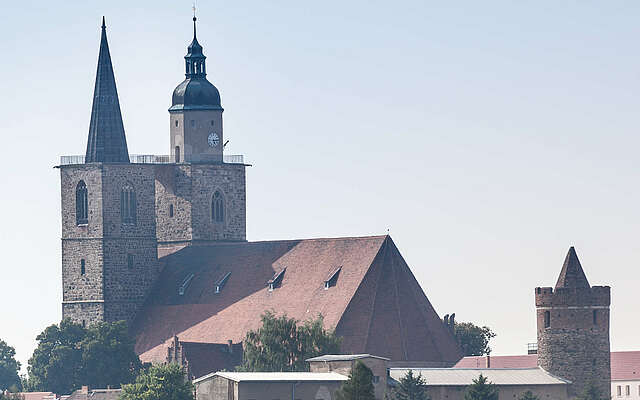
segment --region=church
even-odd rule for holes
[[[242,342],[248,330],[259,328],[261,315],[268,310],[304,321],[322,315],[325,326],[342,337],[342,353],[350,354],[367,353],[389,358],[393,362],[411,362],[424,367],[452,367],[462,356],[453,334],[453,318],[440,318],[389,236],[329,238],[251,242],[246,239],[246,164],[242,156],[225,154],[222,101],[219,90],[207,79],[206,58],[196,35],[196,20],[194,16],[192,40],[184,58],[185,78],[173,91],[169,113],[169,155],[129,155],[105,26],[103,18],[90,124],[85,156],[61,156],[62,283],[63,289],[62,316],[85,325],[103,321],[127,320],[136,341],[136,351],[144,362],[176,361],[186,366],[192,378],[222,369],[231,369],[242,361]]]

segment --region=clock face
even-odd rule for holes
[[[219,137],[217,133],[213,132],[209,134],[208,139],[208,143],[210,147],[217,147],[219,143]]]

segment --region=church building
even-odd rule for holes
[[[196,20],[194,16],[192,40],[184,57],[185,79],[174,89],[169,110],[169,155],[132,155],[128,150],[104,20],[102,30],[86,155],[61,157],[62,249],[63,316],[84,325],[102,321],[127,320],[136,339],[136,350],[143,361],[176,361],[186,365],[191,376],[198,377],[242,362],[242,341],[248,331],[260,327],[260,316],[268,310],[304,321],[323,315],[325,327],[342,336],[342,353],[369,353],[399,361],[411,361],[424,366],[449,367],[462,357],[449,320],[443,323],[389,236],[247,242],[246,237],[246,166],[242,156],[224,154],[223,110],[219,90],[207,79],[206,58],[196,36]]]

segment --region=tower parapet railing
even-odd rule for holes
[[[129,154],[130,163],[137,164],[168,164],[173,163],[169,155],[151,155]],[[85,155],[65,155],[60,157],[60,166],[68,165],[85,164]],[[228,164],[244,164],[244,155],[223,155],[223,163]]]

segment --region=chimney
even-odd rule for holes
[[[233,342],[230,338],[227,342],[228,347],[228,351],[230,354],[233,353]]]

